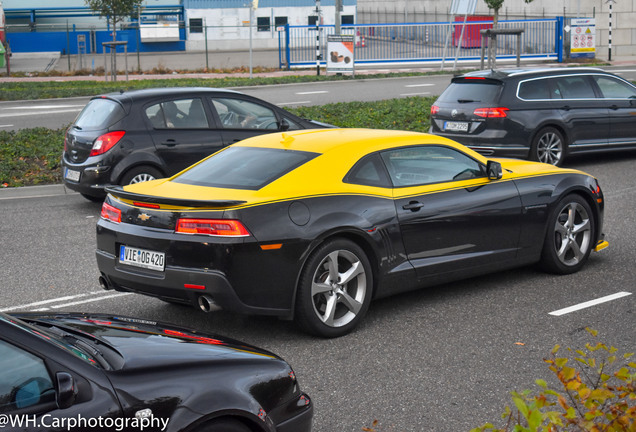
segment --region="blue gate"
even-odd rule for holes
[[[342,26],[341,34],[355,35],[355,63],[365,65],[379,65],[437,63],[443,61],[454,61],[456,54],[458,61],[475,61],[481,58],[481,39],[479,30],[492,27],[493,21],[468,21],[462,33],[463,22],[441,22],[398,24],[362,24]],[[520,55],[522,59],[549,59],[562,60],[563,20],[560,16],[553,19],[513,20],[498,21],[499,28],[508,29],[523,29]],[[279,56],[281,68],[316,66],[316,26],[287,26],[279,34]],[[512,35],[498,35],[497,41],[496,59],[516,58],[517,39]],[[327,36],[335,33],[335,27],[331,25],[321,25],[320,32],[321,65],[326,66],[326,46]]]

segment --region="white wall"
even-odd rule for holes
[[[235,50],[247,50],[250,36],[250,10],[246,8],[229,8],[225,9],[186,9],[186,24],[189,25],[191,18],[202,18],[204,23],[207,28],[208,50],[212,51]],[[253,13],[252,44],[254,49],[278,49],[278,33],[274,25],[276,17],[287,17],[289,25],[307,25],[309,16],[315,15],[315,8],[309,7],[294,7],[262,8],[258,7]],[[201,33],[187,33],[186,50],[190,51],[205,50],[205,32]],[[335,7],[322,7],[322,24],[333,25],[335,21]],[[257,31],[257,17],[270,17],[270,31]],[[355,15],[355,6],[345,6],[340,15]]]

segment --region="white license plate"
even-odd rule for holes
[[[71,170],[67,168],[66,168],[64,177],[69,180],[79,182],[80,178],[80,171]]]
[[[165,263],[165,254],[162,252],[158,252],[135,248],[128,246],[120,245],[119,262],[123,264],[144,268],[159,271],[164,271]]]
[[[452,122],[448,121],[444,123],[444,130],[447,131],[456,131],[467,132],[468,130],[468,122]]]

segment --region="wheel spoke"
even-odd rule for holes
[[[570,248],[571,247],[571,243],[568,238],[564,238],[561,244],[561,247],[557,250],[557,254],[559,258],[562,262],[565,262],[565,256],[567,252]]]
[[[575,261],[578,262],[584,255],[579,246],[575,241],[569,243],[570,248],[573,252]]]
[[[573,203],[568,206],[568,218],[567,225],[565,225],[569,228],[573,227],[575,225],[576,209],[576,204]]]
[[[326,299],[325,312],[320,318],[327,326],[333,327],[335,314],[337,303],[337,295],[327,295]]]
[[[350,311],[356,315],[357,315],[360,310],[362,306],[362,303],[356,300],[347,293],[343,292],[341,295],[340,302],[346,306]]]
[[[327,256],[327,260],[329,273],[329,280],[326,282],[330,282],[334,283],[338,282],[339,273],[338,270],[338,261],[339,251],[334,251]]]
[[[317,281],[313,281],[315,282],[312,282],[311,291],[311,296],[313,297],[317,295],[323,294],[332,290],[332,288],[330,284],[322,282]]]
[[[581,224],[575,225],[574,226],[572,230],[573,234],[577,234],[591,230],[591,226],[590,221],[589,219],[585,219]]]
[[[561,236],[563,239],[566,235],[567,237],[567,229],[565,225],[560,223],[558,220],[557,223],[555,225],[555,230],[557,234],[561,235]]]
[[[342,285],[345,285],[355,278],[358,275],[364,273],[364,269],[359,260],[354,263],[352,263],[351,267],[345,272],[340,275],[338,283]]]

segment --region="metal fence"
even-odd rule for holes
[[[375,65],[437,63],[444,61],[453,61],[456,56],[458,61],[475,61],[480,59],[482,42],[480,30],[492,28],[493,21],[468,21],[462,33],[463,20],[454,23],[442,22],[395,24],[367,24],[349,25],[342,28],[342,34],[355,35],[355,64]],[[561,48],[563,21],[561,17],[552,19],[508,20],[499,21],[498,28],[521,29],[525,30],[521,37],[521,59],[561,59]],[[284,31],[279,33],[280,61],[280,68],[306,67],[316,65],[316,26],[286,26]],[[496,59],[516,58],[517,38],[511,35],[502,35],[497,38]],[[326,65],[326,46],[327,36],[335,33],[335,26],[320,25],[321,65]]]

